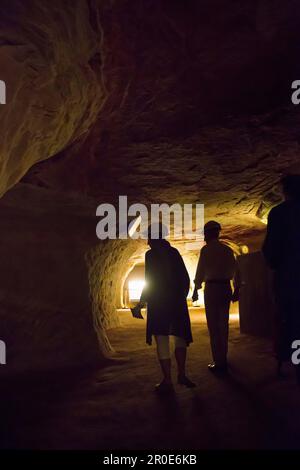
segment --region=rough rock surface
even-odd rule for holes
[[[108,343],[102,329],[94,328],[98,321],[92,317],[94,301],[89,286],[88,268],[84,255],[94,246],[93,238],[90,234],[90,228],[94,227],[94,220],[88,210],[88,204],[73,197],[64,197],[60,194],[20,184],[14,190],[7,193],[0,201],[1,221],[1,234],[0,255],[1,259],[0,282],[0,337],[5,341],[7,350],[7,365],[1,368],[1,374],[25,371],[33,369],[52,369],[98,361],[106,355]]]
[[[291,82],[300,76],[299,55],[299,10],[295,1],[273,2],[267,0],[236,2],[215,1],[163,2],[148,0],[143,2],[134,1],[97,3],[102,32],[103,79],[107,93],[107,99],[98,116],[97,121],[85,139],[66,149],[55,158],[34,167],[24,180],[41,185],[92,194],[102,201],[114,201],[117,194],[126,194],[135,202],[203,202],[206,206],[206,217],[218,217],[225,226],[225,236],[245,242],[247,237],[258,245],[264,226],[255,215],[263,200],[267,200],[280,175],[291,165],[298,161],[299,133],[299,109],[291,104]]]
[[[0,256],[1,260],[0,281],[0,339],[5,340],[7,351],[7,365],[0,369],[1,375],[38,369],[51,369],[81,365],[103,360],[112,350],[106,334],[106,330],[119,325],[116,308],[121,306],[121,294],[124,280],[130,270],[141,257],[146,249],[146,242],[129,240],[110,240],[100,243],[96,236],[95,200],[89,198],[60,192],[20,183],[0,199],[1,233]]]
[[[106,93],[101,70],[101,29],[92,2],[79,0],[62,2],[58,0],[50,1],[29,0],[25,2],[18,0],[9,1],[3,0],[1,4],[0,35],[0,46],[1,80],[5,81],[7,90],[6,105],[0,106],[1,133],[0,146],[1,175],[0,180],[0,195],[15,184],[28,170],[35,163],[55,155],[72,142],[88,131],[94,122],[105,100]]]

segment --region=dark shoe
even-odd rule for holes
[[[228,368],[227,364],[219,365],[218,365],[213,362],[213,363],[208,364],[208,369],[212,372],[218,373],[219,372],[227,372]]]
[[[174,390],[173,385],[172,383],[161,382],[155,386],[155,391],[160,394],[166,394],[173,393]]]
[[[196,387],[196,384],[189,379],[188,377],[184,376],[178,376],[178,384],[186,386],[188,388],[192,388]]]

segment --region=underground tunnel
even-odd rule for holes
[[[279,180],[286,174],[299,175],[299,109],[291,100],[293,81],[300,78],[299,45],[300,7],[294,0],[225,1],[97,0],[56,1],[40,0],[2,0],[0,27],[0,81],[5,84],[5,100],[0,100],[1,139],[0,210],[0,341],[5,342],[5,361],[0,361],[0,380],[3,385],[1,409],[8,431],[1,431],[1,448],[40,449],[129,449],[133,448],[254,449],[298,448],[299,424],[292,417],[300,396],[291,378],[282,385],[276,378],[276,366],[272,348],[272,324],[276,310],[272,288],[272,274],[262,252],[270,210],[284,201]],[[155,348],[145,345],[145,323],[131,317],[130,309],[137,304],[145,281],[145,256],[148,240],[97,237],[97,207],[102,203],[117,207],[120,195],[127,195],[128,204],[142,204],[147,208],[154,204],[204,204],[204,221],[216,220],[222,225],[221,242],[232,249],[241,274],[242,284],[239,302],[230,305],[229,355],[232,360],[234,381],[217,382],[206,370],[210,352],[203,289],[195,303],[192,299],[197,264],[204,239],[190,247],[170,235],[169,241],[179,252],[191,278],[187,299],[194,339],[188,351],[188,365],[197,385],[196,392],[178,391],[177,403],[157,404],[150,391],[158,371],[155,367]],[[166,432],[168,419],[173,428],[169,436]],[[201,420],[199,439],[194,431]],[[281,418],[283,425],[279,431],[275,425]],[[134,414],[132,427],[127,423]]]

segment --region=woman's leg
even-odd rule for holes
[[[184,385],[185,385],[190,388],[194,387],[195,385],[194,383],[187,378],[185,370],[186,361],[187,349],[186,341],[182,338],[174,336],[175,350],[175,356],[177,364],[178,372],[178,383]]]
[[[170,355],[169,336],[159,335],[155,335],[155,337],[157,348],[157,353],[161,368],[163,375],[163,382],[161,383],[170,384],[172,383],[171,372],[171,360]]]
[[[175,356],[177,364],[178,374],[178,376],[185,376],[185,370],[186,358],[187,348],[186,341],[182,338],[175,336],[174,335]]]

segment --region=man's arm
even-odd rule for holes
[[[234,291],[232,297],[232,301],[235,302],[239,300],[240,289],[242,284],[241,275],[241,274],[237,260],[235,260],[235,272],[233,282],[234,287]]]
[[[271,269],[277,269],[280,264],[280,255],[282,251],[283,241],[283,228],[284,222],[278,215],[278,213],[275,208],[270,211],[268,218],[267,233],[263,244],[262,251],[267,263]]]
[[[197,290],[202,288],[202,284],[204,280],[205,272],[205,252],[202,247],[200,253],[199,260],[197,266],[194,282],[195,285],[193,294],[192,299],[194,301],[198,300],[198,294]]]
[[[194,283],[195,283],[195,287],[196,289],[200,289],[204,280],[205,272],[205,252],[202,247],[200,253],[199,260],[197,266],[195,278]]]

